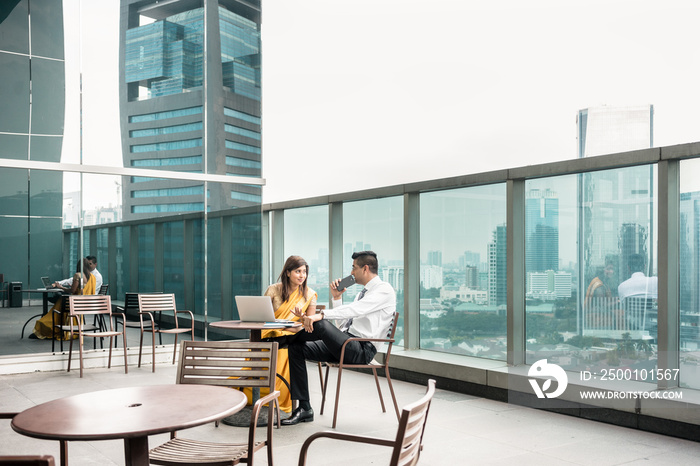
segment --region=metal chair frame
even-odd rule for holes
[[[234,388],[255,387],[268,387],[269,394],[259,399],[253,408],[246,442],[224,444],[178,438],[174,432],[169,441],[151,450],[149,457],[150,463],[161,465],[204,464],[215,465],[234,465],[240,463],[254,464],[254,454],[266,446],[269,466],[273,464],[272,428],[273,408],[277,407],[279,420],[279,391],[275,391],[275,374],[277,362],[278,342],[218,341],[182,341],[180,347],[180,358],[177,375],[177,383],[182,383],[216,385]],[[256,431],[259,414],[265,404],[268,404],[268,420],[265,440],[256,440]]]
[[[194,317],[192,312],[188,310],[176,310],[175,294],[138,294],[139,306],[139,311],[141,334],[139,349],[138,367],[141,367],[142,354],[143,348],[143,336],[144,332],[150,332],[152,335],[152,371],[155,372],[155,334],[173,334],[175,338],[173,356],[173,364],[175,364],[177,353],[177,338],[179,334],[187,333],[191,333],[191,339],[194,340]],[[166,329],[156,324],[153,314],[159,313],[159,323],[163,312],[173,312],[175,327]],[[189,315],[190,321],[190,327],[180,327],[178,314],[185,314]],[[144,318],[148,318],[145,323]]]
[[[123,340],[125,373],[128,373],[126,335],[124,329],[120,332],[114,331],[110,296],[92,295],[71,295],[68,300],[69,306],[69,325],[62,328],[70,333],[70,335],[77,334],[78,340],[80,359],[80,376],[82,379],[84,366],[83,359],[83,349],[84,337],[97,338],[109,338],[109,351],[108,368],[111,368],[112,346],[112,339],[121,335]],[[84,317],[90,315],[106,315],[110,324],[108,331],[99,331],[99,328],[91,333],[86,332],[84,322]],[[73,343],[74,339],[70,338],[68,366],[68,372],[70,372],[71,367]]]
[[[357,338],[349,338],[342,346],[340,357],[340,362],[318,362],[319,375],[322,393],[322,397],[320,415],[324,412],[330,367],[338,367],[338,374],[336,388],[336,393],[333,418],[332,427],[336,428],[342,373],[343,369],[370,369],[373,373],[380,402],[382,408],[382,412],[386,412],[385,406],[377,373],[377,369],[383,368],[390,391],[397,418],[400,419],[400,413],[390,375],[389,365],[389,361],[394,340],[395,332],[399,317],[399,313],[395,312],[391,327],[390,327],[387,338],[381,339]],[[387,350],[384,358],[384,362],[380,363],[373,359],[369,364],[357,364],[343,363],[344,355],[347,344],[352,341],[367,341],[387,344]],[[323,367],[325,367],[325,378],[323,372]]]
[[[344,433],[332,431],[319,432],[309,436],[302,446],[299,458],[299,466],[305,466],[309,448],[312,442],[320,438],[327,438],[344,441],[392,447],[393,452],[388,466],[413,466],[417,464],[423,447],[423,440],[430,404],[435,392],[435,380],[429,379],[426,394],[419,400],[404,407],[399,421],[399,425],[395,439],[391,440],[375,437]]]

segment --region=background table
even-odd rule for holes
[[[253,322],[243,322],[239,320],[231,320],[227,321],[210,322],[209,326],[216,328],[234,330],[250,330],[250,334],[249,341],[254,342],[261,342],[261,330],[287,329],[297,327],[295,326],[286,326],[282,324],[276,324],[275,326],[267,325],[263,323]]]
[[[26,410],[14,417],[11,426],[18,433],[35,438],[67,441],[124,439],[125,465],[148,466],[148,436],[192,427],[215,421],[241,410],[246,404],[247,398],[242,392],[224,387],[203,385],[174,384],[123,388],[86,393],[50,401]],[[61,464],[67,466],[67,453],[61,444]]]

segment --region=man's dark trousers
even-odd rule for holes
[[[314,328],[312,333],[301,331],[295,335],[288,348],[289,353],[291,398],[295,400],[309,400],[309,393],[306,360],[326,362],[339,362],[341,348],[347,339],[354,336],[342,331],[326,320],[321,320],[314,323]],[[351,364],[365,364],[370,362],[376,353],[376,349],[371,342],[362,342],[352,341],[345,347],[344,362]]]

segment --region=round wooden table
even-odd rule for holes
[[[13,418],[11,425],[18,433],[35,438],[65,441],[84,441],[118,439],[124,438],[125,464],[147,466],[149,462],[148,436],[193,427],[215,421],[239,411],[246,405],[247,398],[242,392],[224,387],[203,385],[174,384],[123,388],[91,392],[50,401],[25,410]],[[61,453],[61,464],[67,466],[67,454],[62,442]]]

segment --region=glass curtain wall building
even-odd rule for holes
[[[65,72],[63,36],[63,9],[61,0],[8,0],[0,3],[0,95],[0,158],[32,162],[60,162],[63,139],[65,100]],[[24,289],[41,286],[40,276],[48,276],[57,280],[62,274],[61,262],[63,177],[60,172],[32,169],[2,167],[0,171],[0,195],[4,201],[0,205],[0,235],[3,245],[2,273],[8,282],[21,282]]]
[[[185,0],[166,2],[122,0],[120,29],[120,100],[124,166],[235,176],[261,176],[261,71],[260,2],[245,2],[226,0],[206,2]],[[123,183],[123,217],[127,220],[184,212],[211,211],[261,205],[261,187],[253,185],[206,185],[198,182],[165,180],[145,177],[127,177]]]

